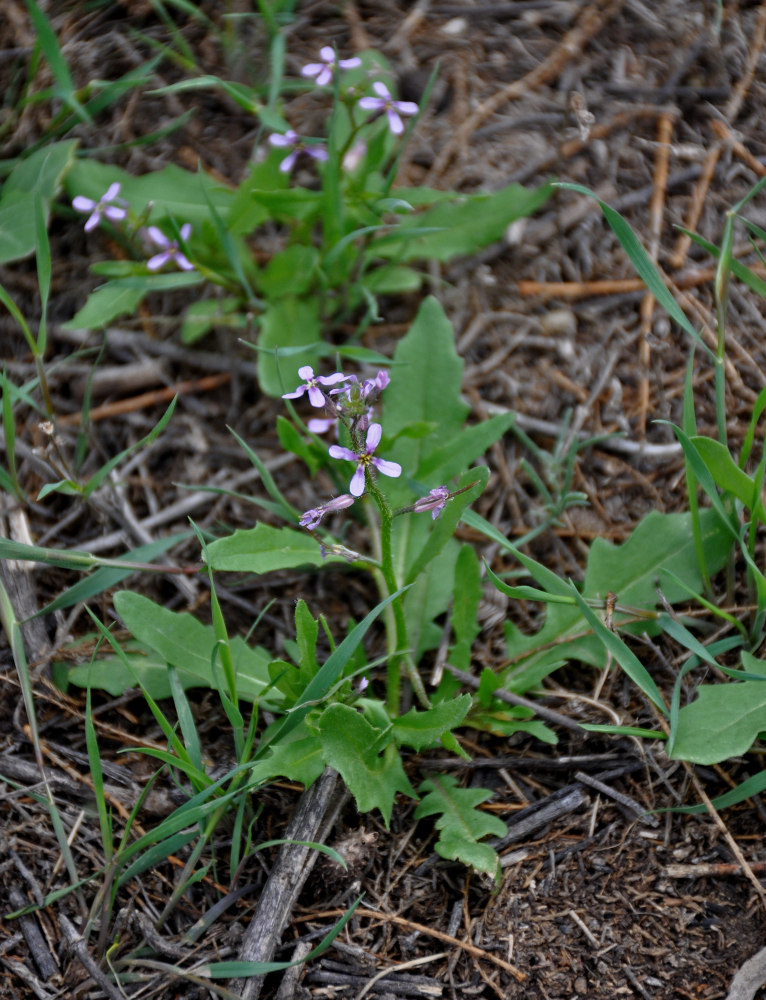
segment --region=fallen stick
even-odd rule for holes
[[[240,961],[255,962],[271,961],[296,901],[317,857],[316,850],[301,842],[317,842],[335,789],[337,773],[327,767],[318,780],[302,794],[284,837],[289,843],[284,844],[263,889],[252,920],[246,930],[238,957]],[[247,1000],[258,1000],[266,976],[261,975],[233,981],[230,987],[233,993]]]

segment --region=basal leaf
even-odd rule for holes
[[[589,552],[582,596],[585,600],[603,600],[608,592],[616,593],[619,603],[643,609],[655,609],[658,603],[657,584],[662,569],[668,567],[687,586],[699,589],[702,582],[696,557],[690,514],[665,514],[653,511],[639,523],[625,544],[615,545],[603,539],[596,539]],[[565,604],[546,604],[545,620],[541,629],[532,636],[524,635],[511,621],[506,624],[507,649],[511,665],[500,674],[509,690],[522,692],[535,686],[548,674],[568,661],[579,660],[601,669],[607,664],[607,652],[600,639],[594,635],[578,608]],[[702,510],[701,521],[710,571],[715,572],[723,566],[730,548],[730,538],[714,511]],[[670,603],[687,598],[688,592],[668,577],[663,577],[665,599]],[[657,622],[642,620],[635,628],[655,634],[658,628]],[[540,583],[547,587],[548,579],[540,579]]]
[[[363,812],[378,808],[388,829],[394,799],[398,791],[414,798],[415,793],[404,771],[395,745],[391,743],[380,752],[378,746],[381,733],[353,708],[338,703],[328,707],[319,719],[318,726],[324,760],[339,772],[355,799],[359,810]]]
[[[286,527],[276,528],[259,522],[255,528],[238,530],[230,535],[212,542],[207,546],[206,557],[212,569],[221,571],[242,572],[261,574],[277,570],[308,566],[320,567],[331,561],[342,561],[335,557],[322,555],[319,543],[305,532]]]
[[[174,612],[155,603],[146,597],[130,591],[121,591],[115,595],[114,606],[126,626],[138,641],[158,653],[165,661],[177,667],[183,686],[216,687],[212,664],[214,649],[218,641],[213,627],[205,625],[189,614]],[[264,651],[250,647],[239,637],[230,641],[232,657],[237,679],[237,689],[240,696],[249,700],[256,700],[270,684],[268,669],[269,657]]]
[[[488,845],[478,842],[487,835],[503,836],[508,830],[500,818],[479,810],[477,806],[491,798],[492,792],[479,788],[460,788],[455,778],[449,775],[440,775],[423,781],[418,792],[427,793],[417,807],[415,813],[416,819],[438,814],[435,826],[441,832],[434,849],[443,857],[453,860],[459,860],[468,865],[496,877],[501,869],[497,853]]]
[[[680,709],[671,757],[701,764],[713,764],[744,753],[749,749],[760,733],[766,731],[766,680],[698,686],[694,701]]]
[[[146,294],[145,290],[117,285],[115,282],[109,282],[91,292],[83,306],[72,319],[63,324],[63,328],[69,330],[93,330],[102,328],[119,316],[133,314]]]
[[[510,223],[520,218],[530,215],[546,202],[553,189],[547,184],[532,190],[513,184],[496,192],[457,196],[450,202],[442,202],[422,212],[402,218],[393,233],[372,242],[368,252],[369,257],[383,257],[403,263],[418,259],[431,259],[446,261],[456,256],[472,254],[501,239]],[[423,235],[412,235],[416,231]]]
[[[259,355],[258,372],[259,384],[264,393],[276,397],[287,391],[291,391],[302,381],[298,375],[298,369],[303,365],[316,363],[316,350],[292,351],[279,354],[280,349],[310,347],[321,342],[321,328],[319,318],[319,298],[301,299],[290,296],[269,304],[261,317],[261,330],[258,340]]]
[[[407,745],[418,751],[438,744],[444,733],[450,731],[460,725],[470,709],[472,700],[471,695],[463,695],[449,701],[441,703],[426,711],[420,711],[413,708],[393,722],[393,736],[398,746]]]

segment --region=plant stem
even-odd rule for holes
[[[430,707],[430,703],[421,679],[410,656],[406,619],[402,595],[391,604],[394,627],[395,649],[389,656],[387,666],[387,692],[386,703],[389,713],[394,717],[399,715],[401,707],[401,673],[403,664],[417,696],[425,707]],[[392,541],[392,524],[393,516],[387,502],[366,468],[365,473],[367,491],[373,496],[380,513],[380,553],[381,571],[387,593],[383,596],[389,596],[399,589],[394,568]]]

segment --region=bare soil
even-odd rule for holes
[[[726,997],[735,971],[764,944],[764,897],[737,864],[733,844],[758,871],[766,859],[761,801],[751,800],[716,817],[663,811],[723,791],[759,768],[750,757],[708,771],[667,760],[661,747],[561,731],[555,748],[526,738],[465,737],[472,766],[414,756],[406,764],[413,774],[448,765],[465,783],[495,790],[490,807],[509,827],[500,890],[433,854],[433,829],[402,799],[389,829],[340,800],[329,841],[354,855],[350,880],[320,864],[304,887],[283,934],[279,961],[318,941],[362,888],[362,905],[331,951],[298,972],[267,978],[262,997],[504,997],[537,1000],[628,997],[710,1000]],[[344,55],[370,47],[383,51],[398,73],[401,96],[418,100],[434,66],[440,65],[434,96],[402,163],[400,182],[468,191],[556,179],[584,184],[624,214],[666,274],[671,288],[708,344],[714,343],[713,259],[684,241],[679,225],[718,241],[726,213],[766,172],[766,3],[662,0],[370,3],[303,2],[285,32],[290,77],[330,42]],[[531,551],[560,575],[579,579],[592,538],[624,539],[647,511],[684,509],[681,451],[659,418],[679,421],[690,343],[643,290],[593,199],[562,190],[535,217],[513,227],[503,242],[471,259],[429,270],[429,288],[448,312],[466,368],[464,390],[477,418],[509,408],[538,445],[621,433],[580,451],[573,485],[590,500],[534,541]],[[56,447],[75,452],[84,383],[97,351],[104,378],[87,433],[87,470],[148,433],[179,384],[186,383],[173,420],[159,442],[129,468],[128,486],[87,504],[55,495],[17,511],[3,499],[2,530],[15,533],[25,521],[35,543],[111,555],[188,526],[250,526],[256,510],[245,501],[200,489],[210,485],[246,493],[255,476],[225,426],[230,425],[260,454],[297,506],[312,506],[312,489],[297,464],[282,456],[274,429],[279,404],[258,394],[252,353],[218,333],[191,350],[180,344],[177,318],[186,300],[161,294],[119,327],[80,340],[62,329],[97,282],[88,265],[118,252],[98,232],[86,237],[80,217],[62,208],[52,219],[53,280],[48,367],[59,424]],[[222,863],[192,888],[159,939],[150,929],[186,857],[181,852],[119,897],[104,940],[168,964],[124,988],[130,997],[202,997],[210,994],[166,971],[175,962],[235,959],[274,857],[250,855],[232,886]],[[83,148],[139,174],[171,163],[213,171],[223,182],[239,182],[259,137],[256,123],[226,97],[205,90],[152,96],[147,85],[74,132]],[[59,849],[45,809],[10,650],[0,645],[0,902],[5,913],[64,883]],[[26,628],[45,762],[83,877],[103,864],[83,736],[84,697],[75,689],[65,696],[47,680],[47,666],[74,639],[88,659],[90,621],[80,608]],[[66,942],[84,912],[71,895],[29,917],[0,923],[0,997],[105,997],[87,964],[99,960],[97,932],[84,949]],[[45,4],[76,83],[117,78],[174,40],[171,29],[150,2],[88,3]],[[312,578],[290,573],[226,584],[219,593],[231,630],[244,633],[272,598],[252,638],[276,650],[291,631],[294,602],[300,595],[337,622],[366,613],[373,595],[362,577],[330,571]],[[164,7],[197,63],[190,74],[167,58],[152,72],[153,89],[199,72],[255,84],[266,82],[266,34],[247,4],[234,3],[228,44],[171,4]],[[145,757],[116,751],[164,742],[141,698],[94,696],[96,725],[114,813],[122,823],[153,770]],[[0,31],[0,130],[9,159],[47,134],[53,103],[42,99],[15,113],[33,53],[35,34],[22,0],[6,0]],[[727,413],[732,441],[742,437],[764,379],[763,302],[737,284],[729,300]],[[657,724],[649,708],[619,674],[604,680],[574,664],[550,679],[545,703],[579,722]],[[540,521],[540,499],[519,463],[526,453],[511,436],[489,453],[494,475],[478,509],[509,537],[519,537]],[[128,584],[173,608],[208,616],[209,595],[202,578],[135,576]],[[30,497],[56,466],[56,449],[30,413],[17,431],[23,479]],[[503,620],[511,614],[525,627],[530,612],[487,593],[476,671],[504,657]],[[78,578],[67,570],[13,568],[18,599],[40,608]],[[266,791],[255,840],[281,837],[302,791],[283,783]],[[418,309],[416,296],[383,303],[384,322],[368,329],[364,343],[388,354]],[[230,765],[226,721],[210,695],[198,694],[194,705],[213,767]],[[0,355],[15,385],[35,375],[24,341],[8,314],[0,315]],[[0,280],[33,324],[39,310],[33,261],[0,267]],[[698,351],[694,380],[700,432],[714,432],[712,370]],[[286,116],[297,130],[318,135],[323,108],[310,94],[286,102]],[[158,781],[138,818],[148,828],[178,804],[174,785]],[[662,649],[642,648],[641,657],[670,687],[674,675]],[[196,541],[172,549],[178,565],[198,561]],[[183,936],[205,914],[212,923],[195,946]],[[157,141],[137,142],[188,112],[192,115]],[[508,568],[496,549],[474,539],[493,568]],[[53,82],[43,65],[31,88],[38,93]],[[202,3],[201,10],[222,25],[222,4]],[[114,618],[107,595],[93,608],[107,622]],[[214,920],[212,906],[247,885]],[[226,856],[225,828],[216,849]]]

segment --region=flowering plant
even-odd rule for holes
[[[87,215],[85,230],[95,240],[102,223],[119,229],[122,241],[133,245],[132,259],[98,263],[93,269],[105,279],[71,321],[72,328],[97,328],[136,308],[147,293],[159,290],[199,287],[203,294],[185,308],[181,331],[184,341],[193,342],[220,326],[256,335],[261,390],[278,397],[291,385],[299,368],[315,363],[325,333],[354,317],[360,330],[378,317],[378,296],[416,291],[421,283],[420,261],[445,260],[475,251],[501,238],[510,222],[533,211],[548,198],[549,186],[531,192],[515,184],[492,194],[459,195],[443,191],[394,187],[398,157],[421,112],[418,104],[396,98],[391,71],[378,53],[344,57],[327,45],[299,73],[304,86],[316,89],[328,109],[320,137],[302,135],[275,110],[260,109],[258,95],[226,85],[247,109],[261,115],[266,132],[253,153],[252,169],[236,188],[199,172],[186,172],[174,166],[139,178],[90,158],[68,162],[63,179],[75,210]],[[256,263],[252,248],[267,229],[285,233],[280,245],[263,264]]]

